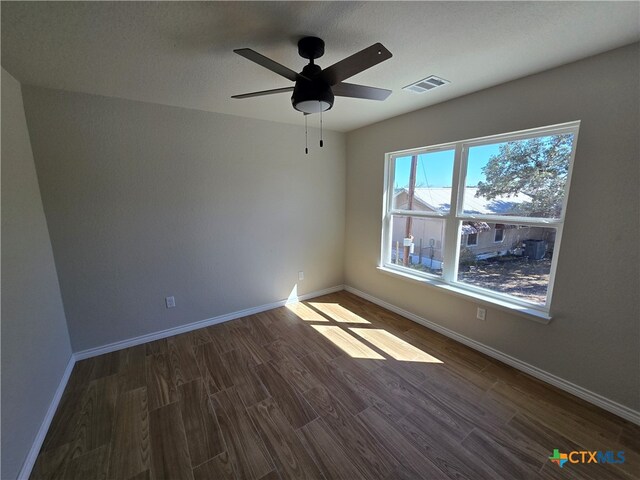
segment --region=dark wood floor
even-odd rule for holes
[[[32,473],[32,478],[89,479],[283,479],[287,478],[364,479],[465,479],[584,478],[591,479],[638,478],[640,459],[640,428],[351,294],[342,292],[78,362],[73,372]],[[615,465],[566,465],[561,469],[547,459],[556,448],[565,453],[574,450],[625,450],[626,463]]]

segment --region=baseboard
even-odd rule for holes
[[[289,298],[251,308],[246,309],[225,314],[184,325],[132,338],[77,352],[74,353],[76,361],[85,359],[142,344],[152,341],[176,335],[209,326],[214,325],[283,306],[292,301],[300,301],[319,296],[339,291],[344,289],[343,284],[325,289],[312,292],[298,296],[290,296]]]
[[[543,370],[453,331],[410,312],[345,284],[345,290],[382,307],[461,343],[547,383],[578,397],[590,403],[610,412],[635,424],[640,425],[640,412],[632,409]]]
[[[67,384],[76,361],[73,353],[69,360],[62,377],[39,429],[37,433],[31,448],[28,453],[18,476],[18,480],[27,480],[30,476],[43,443],[62,396]]]

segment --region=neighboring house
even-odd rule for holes
[[[485,259],[510,253],[521,254],[523,242],[527,240],[544,240],[548,243],[553,243],[553,238],[548,238],[548,230],[538,227],[528,227],[498,223],[478,222],[463,222],[460,241],[462,247],[468,248],[470,253],[478,259]],[[411,232],[413,239],[413,250],[411,257],[411,264],[423,264],[430,268],[439,269],[442,265],[442,246],[444,242],[444,220],[436,218],[417,218],[412,219]],[[476,197],[477,187],[466,187],[465,213],[514,215],[518,205],[531,201],[531,197],[523,193],[509,197],[500,196],[490,200],[485,197]],[[412,210],[441,212],[450,210],[451,188],[440,187],[432,188],[419,187],[415,189]],[[406,217],[396,216],[394,220],[392,238],[392,257],[402,259],[406,227]],[[402,189],[395,192],[394,199],[394,207],[400,209],[408,209],[408,189]]]

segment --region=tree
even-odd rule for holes
[[[484,197],[491,200],[499,196],[510,196],[522,193],[530,195],[533,201],[520,204],[514,213],[524,216],[560,217],[567,178],[573,139],[573,134],[562,134],[508,142],[501,145],[498,154],[492,156],[482,170],[486,180],[478,183],[477,197]]]

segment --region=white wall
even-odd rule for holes
[[[2,306],[1,347],[2,381],[2,468],[0,476],[4,479],[16,478],[35,439],[71,356],[71,350],[55,266],[36,175],[23,106],[20,83],[2,68],[1,79],[2,148],[1,215],[2,238],[1,242]]]
[[[345,257],[345,283],[636,410],[640,410],[640,352],[639,263],[640,212],[638,195],[640,158],[639,135],[639,44],[629,46],[398,117],[348,133],[347,142],[347,223]],[[380,249],[384,154],[393,151],[573,121],[582,120],[552,306],[553,321],[547,326],[502,311],[489,309],[486,322],[475,321],[475,304],[377,271]]]
[[[310,155],[304,155],[304,126],[300,127],[187,109],[25,86],[24,99],[33,150],[74,351],[79,351],[287,298],[297,282],[299,294],[342,284],[346,163],[344,134],[325,132],[325,148],[318,148],[318,131],[310,130]],[[165,309],[164,296],[175,295],[177,308]],[[298,270],[305,271],[305,281],[298,282]]]

